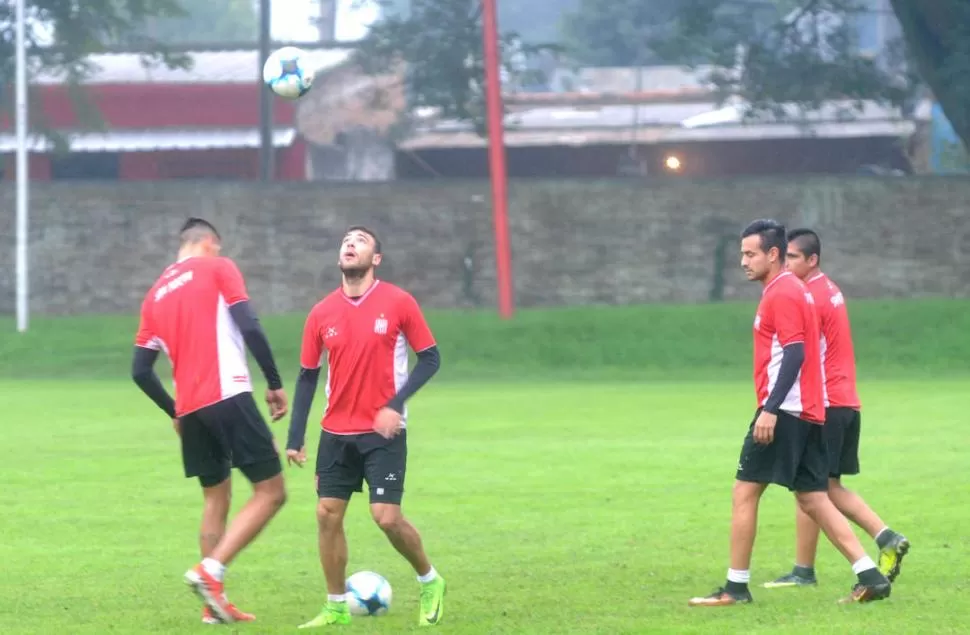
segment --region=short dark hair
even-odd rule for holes
[[[354,231],[359,231],[368,235],[371,236],[375,244],[374,251],[378,254],[382,254],[382,244],[375,231],[363,225],[356,225],[348,228],[344,235],[346,235]]]
[[[807,259],[813,255],[817,256],[820,262],[821,243],[818,234],[813,230],[806,228],[797,228],[790,231],[787,236],[788,242],[796,242],[799,249]]]
[[[741,233],[741,239],[756,235],[760,236],[760,246],[763,252],[767,253],[772,248],[777,247],[779,251],[779,256],[780,260],[784,260],[786,255],[787,247],[786,230],[785,226],[781,223],[772,219],[758,219],[749,224]]]
[[[197,242],[207,235],[213,235],[217,240],[221,240],[221,236],[213,224],[201,218],[195,217],[189,217],[180,229],[180,239],[183,244]]]

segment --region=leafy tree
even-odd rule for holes
[[[574,11],[566,12],[562,17],[562,32],[569,53],[579,64],[602,67],[623,67],[655,64],[661,61],[657,51],[651,47],[651,40],[669,25],[681,0],[579,0],[578,5]]]
[[[624,67],[665,63],[684,63],[698,58],[697,53],[684,46],[674,47],[660,45],[660,38],[675,27],[675,21],[687,13],[681,0],[576,0],[576,7],[563,13],[561,24],[562,35],[569,54],[579,65]],[[749,29],[756,31],[779,19],[782,12],[789,10],[799,0],[751,0],[746,7]]]
[[[689,54],[693,62],[713,65],[716,69],[709,77],[724,95],[736,94],[750,103],[747,116],[765,112],[783,115],[779,104],[794,103],[804,111],[817,110],[826,100],[850,100],[856,109],[866,100],[906,108],[920,89],[919,78],[929,86],[964,143],[970,142],[970,4],[960,0],[890,0],[891,7],[900,24],[903,36],[873,54],[861,52],[857,27],[861,19],[870,18],[880,3],[863,0],[801,0],[766,27],[750,20],[752,8],[764,4],[753,0],[681,0],[670,32],[652,42],[654,49],[669,57]]]
[[[425,107],[434,109],[439,117],[472,123],[479,134],[486,135],[485,81],[481,7],[478,2],[467,0],[413,0],[407,11],[395,11],[392,3],[381,3],[385,11],[381,19],[373,25],[355,54],[356,61],[366,74],[378,76],[400,68],[410,108]],[[501,71],[506,88],[513,88],[535,80],[538,72],[529,63],[543,51],[557,50],[553,45],[524,43],[516,32],[500,32]]]
[[[970,4],[962,0],[938,0],[934,2],[923,0],[889,0],[900,23],[911,58],[922,79],[930,88],[954,129],[966,148],[970,148]]]
[[[574,11],[580,4],[581,0],[544,0],[540,1],[532,0],[498,0],[499,27],[518,33],[525,42],[550,42],[559,39],[559,25],[561,17],[566,13]]]
[[[181,0],[184,7],[185,15],[178,17],[154,17],[147,19],[142,29],[144,33],[161,42],[168,44],[215,42],[255,42],[258,36],[258,17],[252,0]]]
[[[28,76],[41,72],[56,74],[69,86],[79,111],[89,115],[89,123],[96,115],[79,88],[80,83],[92,70],[86,56],[105,51],[107,43],[120,42],[144,51],[146,61],[163,63],[171,67],[186,66],[189,62],[182,56],[173,54],[157,41],[144,35],[140,28],[153,17],[176,17],[185,15],[177,0],[84,0],[80,2],[65,2],[61,0],[26,0]],[[15,74],[16,68],[15,8],[13,2],[0,2],[0,114],[13,112]],[[31,109],[31,126],[46,134],[63,149],[64,140],[46,127],[40,109]]]

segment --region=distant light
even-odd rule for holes
[[[668,156],[665,160],[665,165],[668,170],[675,171],[679,171],[682,166],[681,160],[675,156]]]

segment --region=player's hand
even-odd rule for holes
[[[777,415],[762,411],[756,420],[753,432],[753,437],[755,442],[761,444],[770,444],[774,439],[775,428],[777,421]]]
[[[302,468],[306,461],[306,452],[304,447],[299,450],[287,449],[286,453],[288,465],[296,465],[301,468]]]
[[[181,432],[180,421],[177,417],[172,419],[173,424],[173,428],[175,432],[178,436],[181,436]]]
[[[374,430],[383,437],[389,439],[394,437],[400,432],[402,420],[401,415],[390,407],[383,407],[377,414],[374,424]]]
[[[287,412],[287,398],[284,390],[282,388],[278,390],[267,390],[265,399],[270,409],[271,417],[273,422],[280,420]]]

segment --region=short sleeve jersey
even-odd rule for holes
[[[777,382],[783,354],[784,347],[801,342],[804,346],[804,361],[793,385],[784,399],[780,409],[806,421],[822,424],[825,420],[823,383],[818,320],[812,296],[805,285],[790,272],[782,272],[765,286],[754,323],[754,380],[758,405],[763,407]]]
[[[822,272],[806,280],[806,284],[813,296],[819,318],[821,335],[820,350],[823,361],[823,371],[827,406],[860,409],[861,405],[856,386],[855,358],[849,317],[843,294],[838,286]]]
[[[385,281],[377,280],[360,298],[349,298],[341,288],[329,294],[312,308],[305,323],[302,342],[301,366],[308,369],[318,368],[324,363],[328,364],[326,384],[327,406],[320,426],[332,434],[355,434],[372,432],[376,413],[389,402],[408,378],[408,348],[420,352],[433,346],[436,342],[417,302],[409,293]]]
[[[252,389],[242,334],[229,313],[229,306],[249,299],[243,277],[233,260],[223,257],[196,257],[182,260],[167,267],[144,298],[135,344],[140,347],[164,351],[171,361],[176,398],[176,415],[182,416]]]

